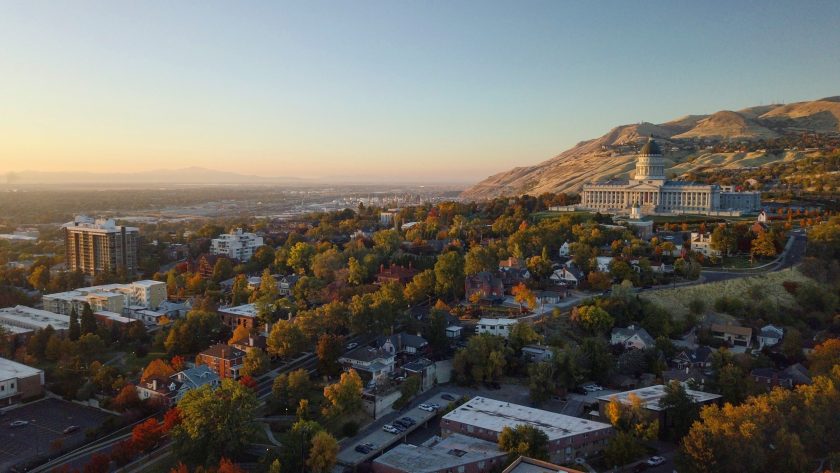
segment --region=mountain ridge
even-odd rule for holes
[[[636,151],[643,140],[653,137],[661,141],[665,151],[666,171],[683,174],[701,166],[719,165],[729,167],[762,165],[782,160],[797,159],[798,154],[787,151],[771,154],[767,151],[757,156],[755,152],[709,152],[707,147],[722,143],[746,142],[756,145],[804,132],[823,134],[840,135],[840,95],[812,101],[749,107],[737,111],[723,110],[711,114],[687,115],[659,124],[646,122],[616,126],[600,137],[582,141],[576,145],[543,162],[528,166],[520,166],[490,176],[464,191],[460,197],[472,200],[479,200],[508,195],[535,194],[546,192],[577,192],[585,182],[628,176],[634,167]]]

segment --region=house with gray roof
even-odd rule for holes
[[[610,343],[613,345],[621,345],[628,349],[645,349],[652,348],[655,344],[655,340],[644,328],[631,325],[626,328],[617,327],[612,330]]]

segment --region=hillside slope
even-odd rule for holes
[[[689,115],[661,124],[644,123],[618,126],[599,138],[584,141],[552,158],[536,165],[519,167],[488,177],[460,194],[464,199],[479,200],[506,195],[535,194],[546,192],[577,192],[584,183],[629,176],[635,166],[635,155],[641,142],[652,135],[662,143],[669,174],[679,175],[695,169],[719,166],[734,168],[758,166],[782,160],[797,160],[803,153],[792,151],[768,151],[760,148],[762,144],[806,131],[817,133],[840,133],[840,96],[799,103],[756,106],[736,111],[720,111],[711,115]],[[752,142],[755,150],[732,152],[716,152],[712,149],[716,143],[731,143]]]

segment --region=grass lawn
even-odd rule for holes
[[[531,218],[535,221],[538,221],[549,218],[554,218],[566,215],[577,216],[582,216],[586,220],[591,220],[595,213],[583,211],[572,211],[568,212],[558,211],[542,211],[531,214]]]
[[[793,307],[797,305],[793,297],[784,288],[782,283],[786,281],[804,283],[811,281],[795,269],[787,269],[782,271],[697,285],[646,291],[640,296],[669,310],[675,319],[681,319],[689,313],[688,304],[696,298],[705,302],[707,311],[713,311],[713,305],[719,297],[726,296],[747,298],[752,286],[758,285],[761,289],[764,298],[777,303],[783,307]]]
[[[718,268],[728,268],[747,269],[759,267],[771,262],[776,258],[755,258],[755,262],[751,262],[751,259],[749,255],[735,255],[737,256],[723,257],[720,265],[707,266],[711,269]]]

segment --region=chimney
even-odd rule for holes
[[[152,389],[155,391],[157,391],[158,387],[158,384],[157,379],[153,379],[152,382]]]
[[[253,335],[249,336],[249,346],[254,347],[255,345],[255,341]]]

